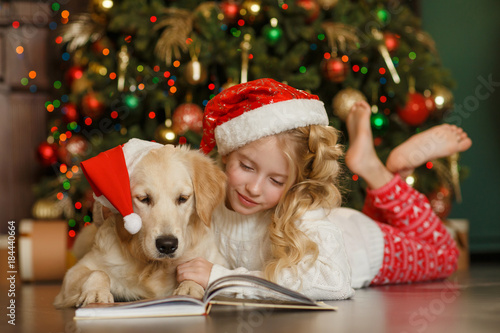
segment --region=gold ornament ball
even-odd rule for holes
[[[59,219],[63,217],[70,217],[74,216],[74,209],[70,198],[66,196],[61,200],[56,199],[58,198],[52,197],[42,198],[37,200],[34,204],[32,208],[32,214],[35,219]]]
[[[332,101],[333,113],[339,118],[343,121],[345,121],[352,107],[356,102],[361,101],[366,101],[366,97],[358,90],[351,88],[346,88],[339,91],[335,96]]]
[[[188,83],[192,85],[196,85],[202,83],[206,80],[207,76],[207,71],[205,67],[196,59],[192,59],[186,66],[185,73],[185,77]]]
[[[172,130],[171,123],[172,123],[170,119],[169,119],[165,122],[168,123],[169,121],[170,126],[167,126],[165,123],[158,126],[155,132],[154,136],[156,141],[162,144],[175,144],[178,138],[174,131]]]
[[[86,74],[84,74],[81,78],[77,79],[76,79],[71,83],[71,87],[72,93],[75,93],[75,95],[79,95],[84,93],[89,90],[92,86],[92,82],[88,79]]]
[[[318,3],[323,9],[327,10],[332,8],[336,6],[339,0],[317,0]]]
[[[453,105],[453,95],[451,91],[447,88],[443,86],[439,85],[434,85],[432,89],[432,96],[433,96],[437,111],[438,110],[446,110],[452,107]]]
[[[55,201],[48,199],[38,199],[34,204],[32,208],[32,214],[35,219],[58,219],[62,217],[62,210],[57,206]]]

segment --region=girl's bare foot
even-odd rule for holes
[[[349,147],[346,153],[345,160],[346,164],[351,171],[364,179],[370,188],[375,189],[381,187],[387,183],[393,178],[393,174],[385,167],[378,157],[374,148],[370,121],[371,111],[369,106],[365,101],[355,102],[348,115],[346,121],[347,128],[349,135]]]
[[[462,129],[454,125],[447,124],[443,124],[431,128],[425,131],[411,137],[400,145],[393,149],[388,158],[386,164],[387,169],[391,172],[401,174],[402,177],[409,175],[415,168],[429,161],[439,158],[449,156],[455,153],[462,152],[470,148],[472,141]]]

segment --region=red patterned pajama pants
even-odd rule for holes
[[[363,212],[377,222],[384,235],[384,251],[383,264],[376,277],[372,280],[371,285],[377,285],[423,281],[448,277],[456,270],[458,255],[458,250],[454,241],[449,234],[438,217],[434,214],[426,197],[408,185],[397,174],[390,182],[380,189],[368,191]]]

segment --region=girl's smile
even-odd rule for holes
[[[242,204],[249,207],[253,207],[259,204],[255,202],[247,197],[236,191],[236,192],[238,195],[238,197]]]

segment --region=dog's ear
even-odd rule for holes
[[[192,176],[194,187],[197,214],[205,225],[209,226],[212,216],[213,211],[219,204],[225,200],[226,178],[225,174],[209,157],[205,156],[200,153],[195,151],[190,152]]]

